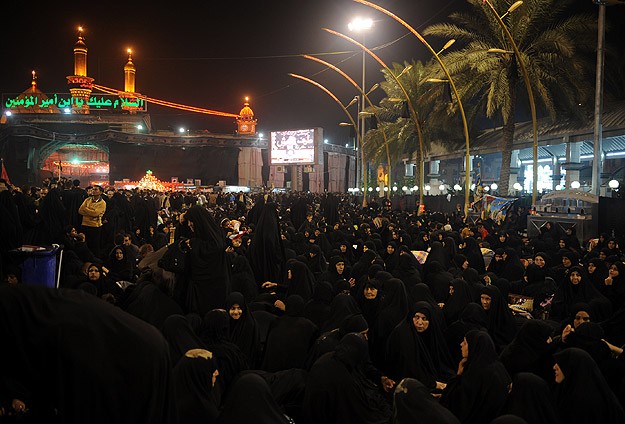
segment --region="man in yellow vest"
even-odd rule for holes
[[[85,235],[87,245],[96,257],[101,258],[101,240],[102,218],[106,210],[106,203],[102,198],[102,188],[96,185],[91,188],[90,196],[84,200],[79,209],[79,213],[82,217],[82,231]]]

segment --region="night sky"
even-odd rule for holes
[[[0,47],[0,93],[18,93],[29,87],[31,70],[37,70],[39,87],[44,93],[68,92],[65,76],[73,74],[73,49],[79,24],[83,26],[88,52],[88,73],[98,84],[123,89],[123,67],[126,62],[126,48],[132,48],[134,64],[137,68],[136,87],[138,92],[159,99],[233,113],[239,113],[245,96],[249,96],[261,132],[321,126],[332,143],[346,142],[348,130],[337,125],[347,117],[332,99],[316,87],[288,76],[290,71],[319,81],[346,103],[358,92],[334,71],[322,72],[323,66],[299,56],[303,54],[335,53],[319,57],[335,64],[357,81],[361,80],[361,52],[348,42],[321,30],[326,27],[351,36],[346,24],[356,16],[373,17],[376,27],[365,36],[368,47],[386,46],[375,51],[389,65],[406,60],[430,58],[421,44],[400,25],[381,13],[349,0],[288,0],[250,1],[244,0],[235,2],[193,1],[166,2],[123,2],[117,1],[80,3],[14,2],[11,8],[17,10],[13,15],[4,17],[4,41]],[[387,0],[378,2],[420,30],[434,23],[444,21],[450,13],[466,6],[465,0]],[[233,119],[196,114],[148,105],[155,129],[186,127],[191,129],[230,133],[236,129]],[[368,57],[367,82],[368,87],[381,79],[378,64]],[[608,14],[624,16],[625,7],[608,8]],[[582,7],[596,11],[590,0],[584,0]],[[444,41],[429,40],[435,49]],[[378,90],[371,100],[383,96],[382,90]]]

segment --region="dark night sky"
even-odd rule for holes
[[[19,93],[29,86],[31,69],[37,70],[39,87],[44,92],[68,92],[65,77],[73,72],[73,50],[77,25],[82,25],[89,52],[87,73],[102,85],[123,89],[123,67],[126,61],[126,48],[131,47],[137,71],[137,91],[152,97],[194,106],[236,113],[241,109],[244,96],[249,96],[261,131],[321,126],[332,142],[340,142],[348,137],[347,129],[338,127],[338,123],[346,119],[344,113],[332,99],[316,87],[288,76],[289,71],[320,81],[346,104],[357,92],[335,71],[320,72],[322,65],[297,56],[305,53],[346,52],[321,58],[335,64],[359,82],[361,78],[361,53],[351,44],[322,30],[326,27],[350,35],[346,25],[354,16],[368,16],[375,20],[375,28],[367,35],[366,44],[370,47],[397,41],[376,51],[386,63],[428,58],[419,42],[396,22],[380,13],[349,0],[285,0],[253,1],[243,0],[238,2],[190,1],[170,2],[116,1],[63,4],[50,2],[17,2],[12,5],[17,11],[3,21],[5,38],[0,48],[0,93]],[[453,11],[466,6],[465,0],[387,0],[378,2],[420,30],[433,23],[443,21]],[[206,129],[216,132],[233,132],[235,125],[232,119],[201,115],[150,105],[149,109],[155,129],[184,126],[195,130]],[[380,79],[379,66],[368,57],[367,75],[368,87]],[[441,40],[430,40],[436,49]],[[592,8],[591,0],[586,0],[587,7]]]

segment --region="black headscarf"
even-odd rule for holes
[[[268,335],[261,369],[266,371],[273,372],[294,368],[304,368],[308,354],[310,348],[319,335],[318,327],[302,315],[304,310],[305,304],[302,298],[296,294],[287,298],[285,302],[285,314],[272,322]]]
[[[426,262],[424,269],[424,281],[430,288],[434,297],[438,303],[444,303],[449,295],[449,285],[453,278],[453,275],[447,271],[445,269],[441,263],[437,261]]]
[[[391,278],[383,283],[383,287],[378,294],[380,298],[379,310],[375,325],[371,328],[370,337],[372,350],[371,355],[374,363],[378,364],[382,363],[385,353],[387,340],[396,325],[406,318],[408,311],[407,295],[402,281],[396,278]]]
[[[333,289],[330,283],[326,281],[321,281],[315,285],[313,295],[311,300],[307,302],[304,311],[304,317],[310,319],[313,323],[319,327],[321,327],[325,321],[329,318],[331,311],[331,304],[333,297]]]
[[[303,405],[303,412],[311,424],[343,423],[348,424],[379,424],[388,423],[392,412],[390,406],[384,402],[376,388],[372,387],[370,382],[366,382],[360,369],[367,359],[367,343],[362,336],[352,332],[342,338],[335,351],[324,354],[315,362],[308,375]]]
[[[259,331],[254,317],[249,310],[248,306],[242,294],[238,292],[231,292],[226,299],[226,310],[228,311],[233,305],[238,304],[242,311],[241,315],[237,320],[230,317],[229,324],[229,329],[230,341],[237,345],[247,357],[250,365],[255,365],[258,358],[260,347]]]
[[[589,303],[593,301],[604,300],[605,298],[593,285],[588,279],[584,270],[578,266],[572,266],[562,284],[556,291],[552,303],[550,317],[557,320],[561,320],[567,317],[571,310],[572,305],[579,302],[585,302]],[[582,278],[579,284],[575,285],[571,283],[569,275],[574,272],[579,273]]]
[[[189,351],[182,356],[173,370],[173,378],[175,390],[176,405],[180,424],[192,424],[198,422],[216,423],[219,413],[217,404],[218,400],[213,392],[212,376],[216,369],[216,363],[211,352],[201,349]],[[201,356],[194,355],[195,352],[201,352]]]
[[[441,399],[441,404],[449,409],[464,423],[487,423],[499,415],[504,406],[511,381],[510,377],[502,364],[499,360],[492,340],[488,333],[481,331],[471,330],[465,336],[468,346],[468,357],[462,374],[452,379],[444,390]]]
[[[396,381],[408,377],[417,379],[431,389],[436,388],[436,381],[447,381],[453,374],[450,355],[440,326],[432,307],[429,303],[421,301],[412,305],[410,313],[392,332],[388,338],[383,370]],[[417,331],[413,323],[413,317],[418,312],[424,314],[428,319],[429,323],[428,327],[422,334]]]
[[[442,310],[445,317],[445,322],[449,325],[458,320],[465,307],[474,300],[472,294],[471,288],[465,280],[458,278],[452,280],[450,284],[453,288],[453,292],[446,301]]]
[[[361,312],[356,300],[350,295],[346,294],[338,294],[333,299],[330,306],[330,315],[320,328],[321,333],[339,328],[345,318],[351,315]]]
[[[549,378],[552,374],[552,370],[553,362],[551,357],[552,353],[552,344],[547,341],[554,331],[554,328],[545,321],[536,319],[532,319],[524,323],[516,336],[509,345],[504,348],[500,355],[501,360],[511,376],[521,372],[532,372],[544,378]]]
[[[393,424],[400,424],[422,423],[433,424],[460,424],[460,421],[455,417],[453,413],[439,403],[431,394],[430,389],[418,380],[413,378],[405,378],[397,386],[394,393],[394,411]]]
[[[172,369],[167,342],[156,328],[110,304],[80,290],[43,288],[34,286],[2,284],[0,288],[0,339],[4,342],[0,354],[0,372],[4,383],[13,382],[9,389],[14,398],[29,400],[33,409],[45,409],[50,414],[41,417],[48,420],[71,423],[101,422],[120,423],[169,423],[175,420],[174,396],[171,385]]]
[[[512,341],[516,334],[517,330],[516,322],[513,315],[508,306],[507,300],[503,298],[498,288],[492,285],[487,285],[482,288],[481,293],[490,296],[491,300],[490,308],[486,313],[488,320],[488,331],[499,351],[506,345]]]
[[[537,424],[559,424],[559,418],[556,413],[552,396],[548,383],[542,378],[530,372],[520,372],[513,377],[512,389],[505,406],[504,412],[508,414],[512,414],[525,419],[528,423]]]
[[[177,364],[179,360],[188,350],[202,348],[203,344],[199,337],[193,329],[188,319],[184,315],[176,314],[168,317],[164,322],[161,331],[169,345],[171,358],[173,366]]]
[[[188,254],[189,266],[189,282],[185,306],[187,312],[195,312],[202,315],[215,308],[223,308],[227,294],[230,289],[230,269],[225,250],[223,235],[219,226],[211,214],[201,206],[193,206],[185,213],[185,219],[193,224],[193,230],[190,241],[190,249]]]
[[[229,396],[224,405],[217,422],[225,424],[236,423],[250,423],[269,424],[290,423],[273,396],[270,388],[267,382],[260,375],[253,373],[245,373],[236,379],[233,383]]]
[[[237,291],[242,293],[247,303],[252,303],[258,295],[258,289],[252,269],[246,257],[241,255],[236,255],[232,261],[231,291]]]
[[[247,252],[247,256],[254,273],[257,284],[261,284],[267,281],[278,283],[282,283],[284,274],[284,270],[286,259],[280,231],[276,206],[274,203],[266,203],[262,207],[251,244]]]
[[[564,380],[555,387],[555,399],[556,409],[562,423],[587,423],[591,422],[604,423],[610,423],[625,422],[625,413],[621,405],[601,373],[598,366],[589,354],[582,349],[574,348],[568,348],[554,355],[555,361],[560,368],[564,376]]]

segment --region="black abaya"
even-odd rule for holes
[[[468,346],[468,356],[463,372],[452,379],[444,390],[441,399],[441,404],[451,410],[461,422],[469,424],[478,424],[487,423],[499,415],[505,404],[511,380],[504,366],[498,359],[494,344],[487,332],[472,330],[465,336]]]
[[[156,328],[110,304],[80,290],[50,289],[32,286],[4,285],[0,287],[0,339],[4,341],[0,354],[0,377],[4,383],[11,381],[30,391],[31,410],[47,406],[51,414],[54,408],[61,423],[169,423],[175,420],[174,398],[171,387],[171,364],[167,342]],[[14,399],[29,395],[23,392],[13,391],[9,393]],[[42,422],[53,420],[52,414],[39,417]]]
[[[453,413],[439,403],[432,395],[429,388],[419,381],[413,378],[404,378],[396,388],[394,394],[394,408],[393,424],[411,424],[415,423],[432,424],[460,424],[460,421],[455,417]]]

